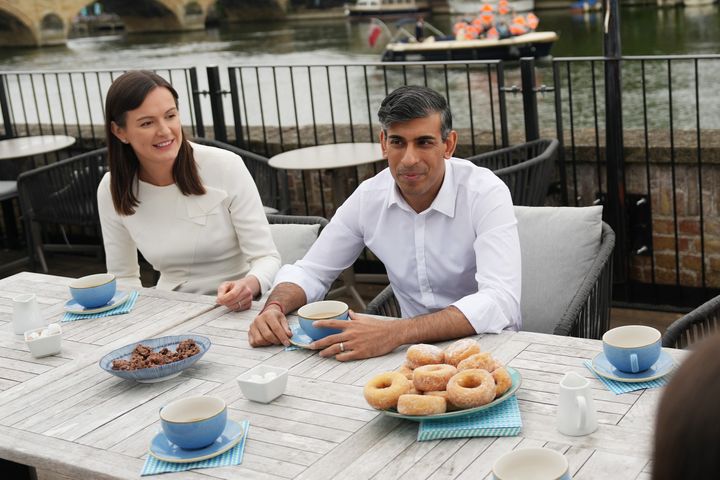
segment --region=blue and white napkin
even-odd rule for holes
[[[513,395],[505,401],[491,408],[463,416],[444,419],[420,421],[417,440],[422,441],[452,438],[474,437],[517,436],[522,428],[522,423],[517,397]]]
[[[587,360],[582,363],[608,388],[608,389],[617,395],[643,389],[661,387],[667,384],[668,380],[668,375],[657,379],[644,382],[620,382],[606,378],[600,375],[593,369],[591,361]]]
[[[132,291],[127,300],[113,309],[98,313],[84,314],[80,314],[65,312],[61,322],[71,322],[81,320],[100,318],[129,313],[132,309],[137,301],[138,295],[138,291]]]
[[[146,459],[145,463],[141,472],[141,476],[145,476],[171,472],[181,472],[193,469],[198,469],[238,465],[242,463],[245,445],[249,428],[249,421],[245,420],[240,423],[243,432],[243,436],[239,443],[234,447],[221,455],[202,461],[187,463],[173,463],[160,460],[149,454]]]

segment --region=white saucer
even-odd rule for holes
[[[210,445],[200,449],[189,450],[181,448],[169,441],[162,431],[153,438],[150,445],[149,453],[159,460],[172,463],[188,463],[206,460],[221,455],[234,447],[242,440],[244,433],[243,429],[240,424],[228,418],[226,426],[222,434]]]
[[[666,375],[672,371],[675,365],[671,357],[665,351],[661,351],[660,357],[650,368],[644,371],[636,373],[631,373],[623,372],[614,367],[607,359],[604,353],[602,352],[595,356],[592,361],[592,369],[599,375],[608,379],[620,382],[629,383],[635,383],[651,381],[658,379]]]
[[[64,310],[67,312],[77,314],[91,314],[104,312],[113,309],[126,302],[129,297],[129,292],[120,291],[118,290],[108,303],[102,306],[93,308],[85,308],[73,299],[71,299],[65,303]]]
[[[298,324],[295,324],[290,326],[293,333],[292,337],[289,339],[290,343],[298,347],[303,348],[310,349],[310,345],[313,341],[312,338],[307,335]]]

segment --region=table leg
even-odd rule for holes
[[[16,219],[13,207],[13,198],[0,202],[2,210],[6,237],[4,243],[8,248],[15,249],[19,247],[18,236],[18,231],[16,223]]]

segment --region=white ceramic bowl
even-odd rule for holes
[[[61,352],[61,344],[62,332],[58,324],[53,324],[29,330],[24,333],[25,342],[29,349],[32,356],[38,358],[57,354]]]
[[[283,393],[287,384],[288,370],[284,368],[260,365],[251,369],[237,377],[237,381],[244,396],[250,400],[262,403],[269,403]]]

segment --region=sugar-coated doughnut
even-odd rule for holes
[[[446,411],[452,411],[459,410],[459,408],[450,402],[448,397],[448,393],[445,389],[441,391],[433,391],[423,392],[424,395],[434,396],[438,396],[446,399]]]
[[[407,363],[410,368],[414,369],[424,365],[437,364],[441,364],[445,363],[444,353],[442,349],[436,346],[428,344],[417,344],[409,347],[406,354]]]
[[[413,369],[409,367],[406,365],[402,365],[397,371],[405,376],[408,380],[412,380],[413,376]]]
[[[457,366],[457,370],[478,369],[482,369],[491,372],[495,369],[495,361],[489,352],[484,352],[471,355],[460,362]]]
[[[443,397],[437,396],[420,395],[404,394],[398,399],[397,406],[398,413],[406,415],[428,415],[444,413],[446,412],[446,401]]]
[[[445,364],[437,365],[424,365],[414,369],[412,378],[414,387],[419,391],[436,391],[445,390],[448,382],[452,376],[456,374],[457,370],[454,366]]]
[[[448,397],[453,404],[461,408],[470,408],[484,405],[489,403],[494,400],[496,391],[495,381],[492,375],[485,370],[475,369],[467,369],[459,372],[451,378],[447,385]]]
[[[512,385],[512,379],[509,373],[505,367],[499,367],[492,372],[492,375],[495,381],[496,385],[495,398],[499,397],[505,393]]]
[[[370,379],[363,389],[364,396],[369,405],[377,409],[387,409],[392,407],[396,407],[399,397],[403,394],[407,393],[412,387],[412,383],[400,372],[395,371],[382,373]]]
[[[474,354],[481,353],[480,345],[474,340],[470,338],[467,338],[456,341],[445,349],[445,362],[452,365],[456,366],[464,359]]]

